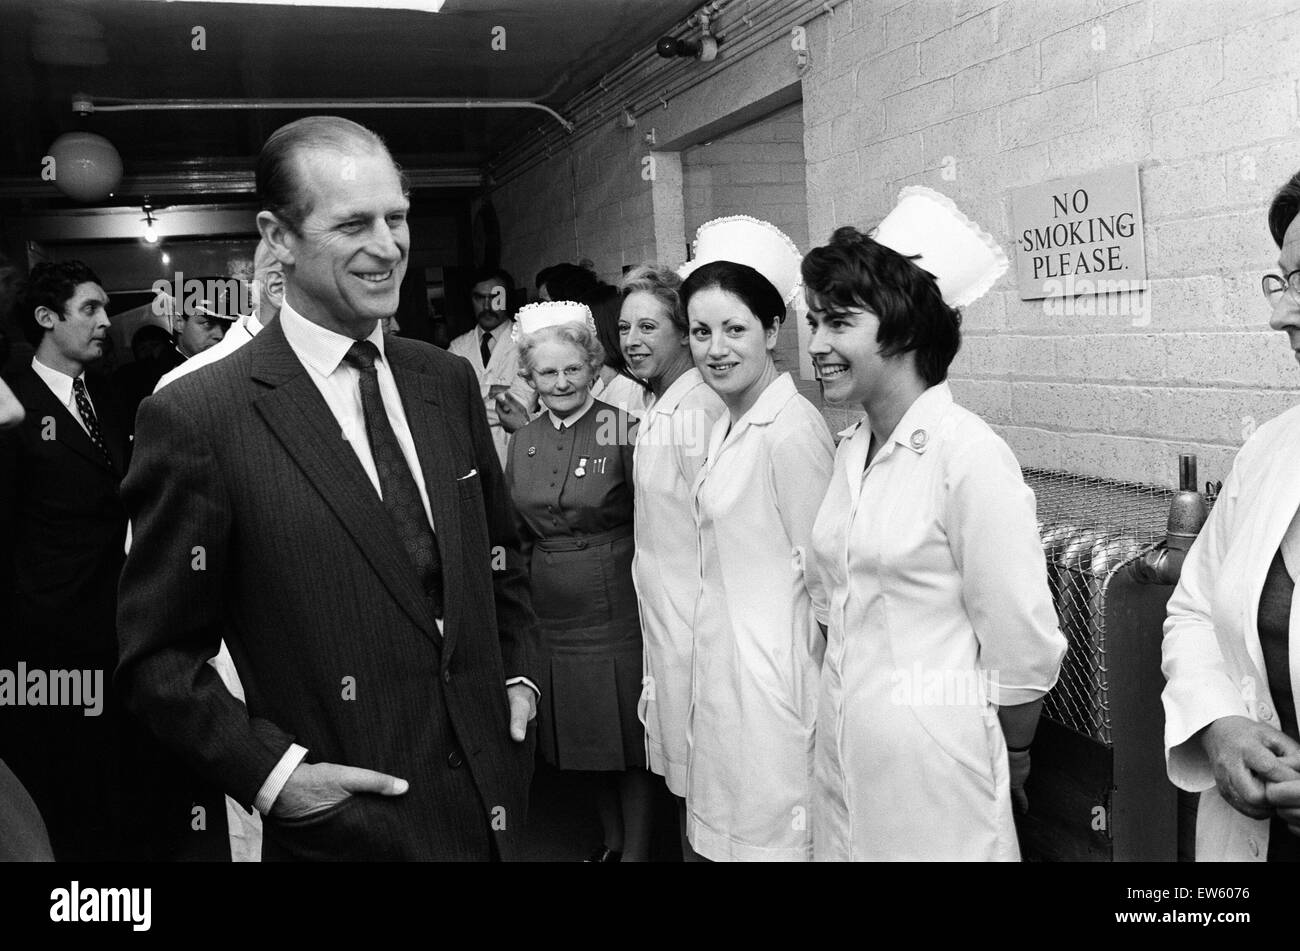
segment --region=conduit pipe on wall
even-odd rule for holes
[[[296,110],[438,109],[530,109],[545,112],[570,134],[574,128],[574,124],[548,105],[528,100],[453,98],[395,98],[352,100],[301,98],[232,100],[208,99],[127,99],[76,94],[73,98],[73,110],[84,116],[96,113],[139,111]]]
[[[500,153],[488,164],[496,188],[537,166],[551,156],[559,145],[570,147],[627,107],[635,117],[662,107],[661,103],[678,96],[790,32],[793,27],[804,25],[815,17],[834,10],[843,0],[831,4],[817,0],[805,0],[792,9],[786,0],[765,0],[756,7],[743,9],[738,16],[732,3],[723,13],[733,15],[724,26],[714,20],[717,31],[726,38],[720,58],[703,71],[693,62],[676,61],[682,66],[665,73],[663,68],[623,83],[612,83],[609,77],[578,94],[562,107],[573,119],[573,134],[565,139],[544,131],[538,138],[518,143]],[[634,71],[658,57],[652,50],[633,59]],[[733,41],[742,22],[741,16],[750,21],[740,38]],[[669,35],[688,35],[688,28]],[[620,68],[615,74],[626,76],[627,71]],[[629,96],[636,98],[629,107]]]
[[[792,11],[787,0],[760,0],[756,8],[747,4],[727,26],[714,19],[715,30],[726,38],[722,55],[711,67],[703,70],[692,60],[663,61],[652,49],[639,54],[615,72],[622,80],[614,83],[608,76],[567,102],[564,110],[575,117],[575,137],[580,137],[600,126],[608,116],[622,111],[633,97],[642,103],[631,111],[635,116],[659,107],[660,101],[711,77],[731,63],[739,62],[756,49],[774,40],[810,13],[824,12],[821,4],[806,2]],[[558,141],[544,132],[540,138],[505,150],[488,165],[502,171],[498,178],[507,181],[553,154]],[[690,36],[694,29],[688,25],[668,34],[678,38]],[[736,40],[736,30],[742,23],[746,24],[740,39]]]

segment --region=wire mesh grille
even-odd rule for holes
[[[1113,481],[1027,467],[1023,475],[1036,496],[1040,535],[1047,559],[1049,583],[1068,650],[1057,685],[1044,700],[1044,715],[1057,723],[1108,746],[1112,744],[1108,694],[1107,633],[1103,608],[1109,575],[1164,535],[1173,490],[1161,487]]]

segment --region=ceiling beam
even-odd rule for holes
[[[252,195],[256,193],[254,173],[251,169],[186,169],[125,176],[113,196],[118,200],[149,195],[183,196]],[[469,167],[406,168],[405,172],[413,190],[464,188],[479,188],[484,182],[484,174],[479,168]],[[64,197],[53,184],[30,176],[0,176],[0,199],[46,198],[57,199]]]

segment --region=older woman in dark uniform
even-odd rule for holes
[[[513,436],[506,473],[518,514],[521,538],[529,555],[533,603],[545,633],[549,651],[539,713],[539,744],[546,761],[559,769],[587,772],[602,820],[604,840],[591,861],[646,860],[652,786],[645,768],[644,733],[636,712],[642,677],[642,639],[631,569],[633,554],[633,503],[632,458],[636,422],[625,413],[590,396],[604,358],[587,306],[570,302],[545,302],[526,306],[517,314],[521,376],[537,391],[545,411]]]

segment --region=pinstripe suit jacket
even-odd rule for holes
[[[386,350],[420,459],[441,551],[446,592],[445,635],[440,636],[409,559],[385,509],[327,405],[275,322],[234,355],[189,375],[144,401],[139,412],[135,454],[122,494],[136,534],[121,581],[119,619],[121,658],[117,674],[132,706],[161,736],[240,802],[248,805],[293,740],[309,748],[308,759],[382,770],[410,781],[403,797],[355,796],[308,819],[266,822],[267,859],[469,859],[489,857],[491,837],[501,857],[511,858],[525,817],[534,741],[516,745],[508,735],[507,677],[537,677],[536,630],[507,492],[472,369],[463,359],[421,343],[389,337]],[[224,635],[247,693],[247,708],[231,697],[207,663]]]

